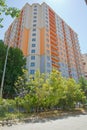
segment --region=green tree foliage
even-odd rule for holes
[[[32,110],[36,112],[43,109],[43,110],[52,109],[58,107],[62,109],[69,109],[75,107],[75,106],[77,102],[81,102],[81,103],[86,100],[85,99],[84,93],[80,87],[80,85],[75,82],[74,79],[66,79],[62,77],[60,73],[56,70],[53,70],[50,74],[46,75],[44,74],[40,74],[40,73],[38,70],[35,74],[34,77],[30,76],[29,77],[27,80],[27,84],[26,81],[24,86],[23,77],[22,80],[18,79],[16,83],[16,87],[20,87],[27,86],[24,88],[28,91],[27,92],[21,99],[19,96],[18,100],[20,100],[19,102],[21,103],[20,106],[22,105],[23,108],[28,112],[32,111]],[[24,80],[25,82],[25,77]],[[19,84],[21,85],[18,85]]]
[[[79,83],[81,87],[84,92],[86,97],[87,97],[87,80],[83,77],[82,76],[79,80]]]
[[[4,84],[3,94],[4,98],[13,98],[16,92],[16,89],[14,84],[16,81],[18,77],[19,76],[23,74],[23,71],[22,70],[26,63],[26,61],[21,50],[17,48],[14,48],[10,47],[9,50],[7,64],[5,77]],[[0,85],[1,83],[2,76],[4,65],[6,54],[7,47],[8,46],[4,45],[4,43],[0,43]]]
[[[20,76],[15,84],[16,86],[17,89],[18,87],[19,93],[18,95],[24,97],[21,102],[22,102],[22,106],[26,109],[28,110],[26,111],[30,111],[30,110],[35,108],[35,111],[37,111],[41,105],[42,104],[42,100],[44,96],[43,92],[44,94],[44,91],[42,89],[44,88],[42,87],[46,79],[45,75],[44,74],[40,74],[40,73],[41,72],[37,71],[34,77],[30,76],[28,77],[30,78],[25,78],[27,77],[26,75],[24,79],[23,77],[24,77],[24,74],[21,78]],[[22,95],[21,93],[20,89],[21,90],[22,90]],[[27,79],[27,82],[24,81]],[[20,100],[20,99],[21,98],[17,99]],[[25,73],[27,74],[26,71]],[[22,86],[26,86],[24,87]],[[25,88],[23,89],[21,88]]]
[[[66,87],[64,87],[64,92],[63,90],[64,94],[62,98],[61,98],[58,105],[62,107],[64,109],[74,108],[77,102],[78,104],[78,102],[82,103],[86,100],[85,99],[84,93],[81,88],[79,84],[76,83],[74,79],[70,79],[66,80],[66,81],[65,85],[66,83]]]
[[[17,17],[19,16],[20,10],[14,7],[8,7],[6,4],[6,0],[0,0],[0,17],[1,15],[0,22],[0,28],[4,27],[3,26],[2,24],[3,18],[3,14],[8,15],[10,15],[12,18]]]
[[[18,96],[24,97],[25,94],[29,92],[28,84],[27,79],[28,81],[28,73],[26,69],[22,69],[22,74],[23,72],[22,76],[20,75],[15,83],[16,93]]]
[[[74,81],[76,80],[72,79],[66,79],[62,77],[60,73],[56,70],[54,70],[49,74],[40,74],[40,73],[38,70],[33,77],[32,75],[28,77],[28,75],[27,71],[23,69],[23,75],[18,77],[17,81],[15,82],[15,86],[17,90],[18,96],[14,100],[4,99],[0,99],[0,117],[4,117],[10,112],[18,113],[21,112],[27,112],[25,113],[34,112],[45,111],[51,109],[51,110],[54,109],[58,108],[65,109],[70,109],[75,107],[75,106],[78,102],[82,103],[84,102],[86,98],[85,99],[84,93],[81,88],[79,84]]]
[[[6,46],[4,46],[4,43],[1,39],[0,41],[0,82],[1,84],[1,79],[2,75],[3,67],[5,60],[6,50]],[[3,60],[2,61],[2,59],[3,59]]]
[[[7,119],[12,119],[12,118],[10,118],[11,115],[9,116],[9,113],[17,113],[17,106],[16,106],[16,100],[12,100],[12,99],[2,99],[2,98],[0,98],[0,117],[2,119],[4,117],[6,119],[7,118]],[[9,118],[8,118],[9,117]]]

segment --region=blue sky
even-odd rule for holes
[[[63,19],[64,19],[65,22],[78,34],[79,42],[82,54],[83,53],[87,53],[87,5],[85,4],[85,0],[6,0],[7,5],[9,6],[16,7],[20,9],[24,6],[27,1],[30,4],[34,3],[38,3],[42,4],[40,3],[45,2]],[[4,16],[4,23],[3,21],[4,28],[0,30],[0,39],[4,39],[4,34],[8,27],[11,23],[14,20],[9,16]]]

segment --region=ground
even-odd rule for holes
[[[18,125],[7,126],[1,127],[0,125],[0,130],[65,130],[63,129],[68,130],[87,130],[87,114],[75,114],[77,115],[73,114],[75,115],[66,115],[57,117],[47,118],[39,119],[41,118],[34,118],[31,120],[26,120],[23,122],[16,124]]]

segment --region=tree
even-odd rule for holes
[[[1,80],[3,68],[5,60],[6,50],[6,46],[4,46],[4,43],[1,39],[0,42],[0,78]],[[0,80],[0,82],[1,82],[1,81]]]
[[[24,97],[26,93],[27,94],[28,93],[30,89],[29,90],[28,83],[29,85],[28,80],[28,71],[26,69],[22,69],[23,74],[20,76],[19,75],[15,83],[16,93],[19,97]]]
[[[56,70],[53,70],[48,77],[48,79],[46,81],[46,85],[45,86],[47,87],[47,91],[45,88],[45,90],[47,94],[45,98],[45,106],[47,103],[48,108],[52,108],[58,105],[58,103],[60,99],[63,95],[64,86],[66,86],[62,83],[64,83],[64,80],[62,76],[61,77],[61,73]]]
[[[81,88],[84,92],[87,99],[87,80],[83,77],[82,76],[79,80],[79,85],[80,83]]]
[[[13,18],[16,17],[18,17],[20,12],[20,10],[14,7],[8,7],[6,3],[6,0],[0,0],[0,16],[2,16],[2,14],[9,15]],[[1,17],[0,20],[0,28],[4,27],[3,26],[2,24],[3,18],[4,17]]]
[[[18,78],[17,82],[16,83],[16,87],[18,88],[22,88],[20,89],[24,88],[23,86],[25,86],[25,87],[24,91],[27,90],[27,92],[29,93],[25,94],[24,99],[24,105],[29,111],[30,109],[30,108],[36,111],[40,110],[41,109],[46,109],[50,108],[49,109],[53,107],[58,104],[59,99],[62,97],[63,91],[62,79],[61,75],[58,71],[54,70],[53,70],[50,75],[46,74],[47,75],[43,74],[39,74],[41,73],[38,71],[35,73],[34,77],[30,76],[29,75],[29,79],[27,79],[27,83],[25,82],[25,78],[23,79],[24,76]]]
[[[27,94],[26,92],[22,99],[19,98],[20,100],[21,105],[24,107],[27,112],[31,112],[31,110],[38,112],[38,111],[43,109],[44,110],[53,109],[57,107],[61,108],[62,109],[69,109],[75,107],[75,105],[77,102],[81,102],[85,101],[85,98],[84,93],[81,88],[79,84],[76,83],[74,79],[65,79],[65,78],[61,76],[60,72],[56,71],[58,70],[54,70],[49,74],[40,74],[40,73],[38,70],[32,77],[32,75],[28,77],[26,81],[24,76],[18,78],[18,79],[16,83],[16,88],[24,88],[24,91],[27,90]]]
[[[74,79],[69,78],[68,80],[67,78],[65,85],[66,83],[66,88],[65,86],[63,93],[65,94],[61,97],[63,98],[60,98],[59,104],[58,104],[61,108],[66,109],[74,108],[75,106],[78,102],[83,103],[84,103],[84,102],[86,98],[83,91],[82,90],[79,84],[77,83],[76,82]]]
[[[19,76],[23,74],[23,71],[22,70],[26,63],[26,59],[25,59],[21,50],[17,48],[13,48],[11,46],[9,50],[8,57],[6,71],[4,83],[3,96],[5,98],[13,98],[16,93],[16,89],[14,84],[16,81],[18,77]],[[6,54],[7,46],[2,43],[0,43],[0,84],[1,82],[3,70],[5,59]]]
[[[18,79],[15,84],[19,91],[19,95],[18,93],[19,96],[21,92],[20,90],[24,89],[23,90],[22,92],[23,94],[25,90],[26,91],[25,95],[22,96],[23,100],[22,104],[25,109],[29,112],[30,110],[34,110],[36,113],[41,107],[45,107],[44,99],[47,95],[47,89],[44,84],[45,84],[46,80],[46,76],[45,74],[41,74],[39,73],[41,72],[37,71],[34,76],[34,78],[31,74],[28,78],[27,75],[26,71],[25,73],[22,77],[18,77]],[[27,76],[27,81],[26,79]]]

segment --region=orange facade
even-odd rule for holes
[[[41,28],[43,29],[40,29],[40,55],[44,55],[45,53],[45,28]]]
[[[52,64],[53,68],[57,68],[58,69],[59,68],[58,63],[58,52],[57,39],[56,28],[56,26],[55,22],[56,24],[55,18],[55,14],[50,8],[49,11],[49,19],[50,33],[50,37],[51,51],[51,56]]]
[[[22,49],[24,56],[27,56],[28,54],[28,48],[29,36],[29,31],[30,33],[29,29],[25,28],[24,29],[23,34],[22,45]]]

